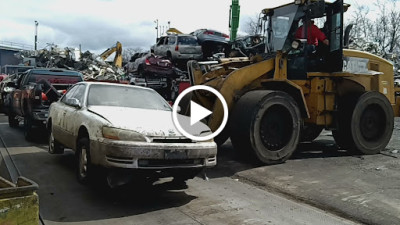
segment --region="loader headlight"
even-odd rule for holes
[[[117,140],[132,141],[143,142],[147,142],[147,140],[145,136],[139,133],[134,131],[121,129],[117,128],[109,127],[103,127],[102,131],[103,135],[104,138]]]

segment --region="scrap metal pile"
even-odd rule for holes
[[[43,49],[32,51],[23,50],[14,55],[22,61],[27,58],[34,59],[33,63],[31,65],[38,67],[53,68],[60,68],[78,71],[82,73],[85,80],[102,80],[117,81],[126,80],[125,74],[122,68],[118,68],[108,63],[99,56],[88,51],[82,53],[76,48],[57,48],[57,46],[52,46],[48,49]]]

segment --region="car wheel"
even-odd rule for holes
[[[19,122],[17,118],[16,120],[16,115],[14,113],[10,112],[9,111],[8,120],[9,126],[15,128],[13,127],[17,127],[19,124]]]
[[[83,184],[87,184],[92,177],[92,170],[91,172],[92,167],[90,157],[90,143],[88,138],[84,136],[84,138],[79,139],[77,149],[78,162],[77,163],[77,178],[79,182]]]
[[[52,130],[52,129],[50,126],[49,133],[48,142],[49,147],[48,148],[48,152],[51,154],[63,154],[64,152],[64,148],[54,137]]]
[[[32,140],[33,133],[32,132],[33,125],[33,121],[31,117],[29,116],[25,116],[24,119],[24,133],[25,139],[29,141]]]

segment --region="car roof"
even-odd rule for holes
[[[66,75],[81,75],[81,73],[77,71],[70,70],[66,70],[57,68],[32,68],[34,69],[30,69],[26,72],[32,72],[46,74],[57,74],[59,73],[61,75],[65,74]]]
[[[92,85],[96,85],[113,86],[119,86],[126,87],[128,86],[132,88],[142,89],[146,90],[150,90],[154,91],[153,89],[145,87],[128,84],[116,83],[107,82],[93,81],[83,81],[76,84],[87,84],[88,86]]]
[[[190,34],[169,34],[167,35],[161,36],[163,37],[176,36],[180,37],[183,36],[187,37],[185,36],[192,37],[196,37]]]

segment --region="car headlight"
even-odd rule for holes
[[[115,128],[109,127],[103,127],[102,131],[103,133],[103,137],[105,138],[117,140],[132,141],[143,142],[147,142],[147,140],[145,136],[137,132],[133,131]]]

